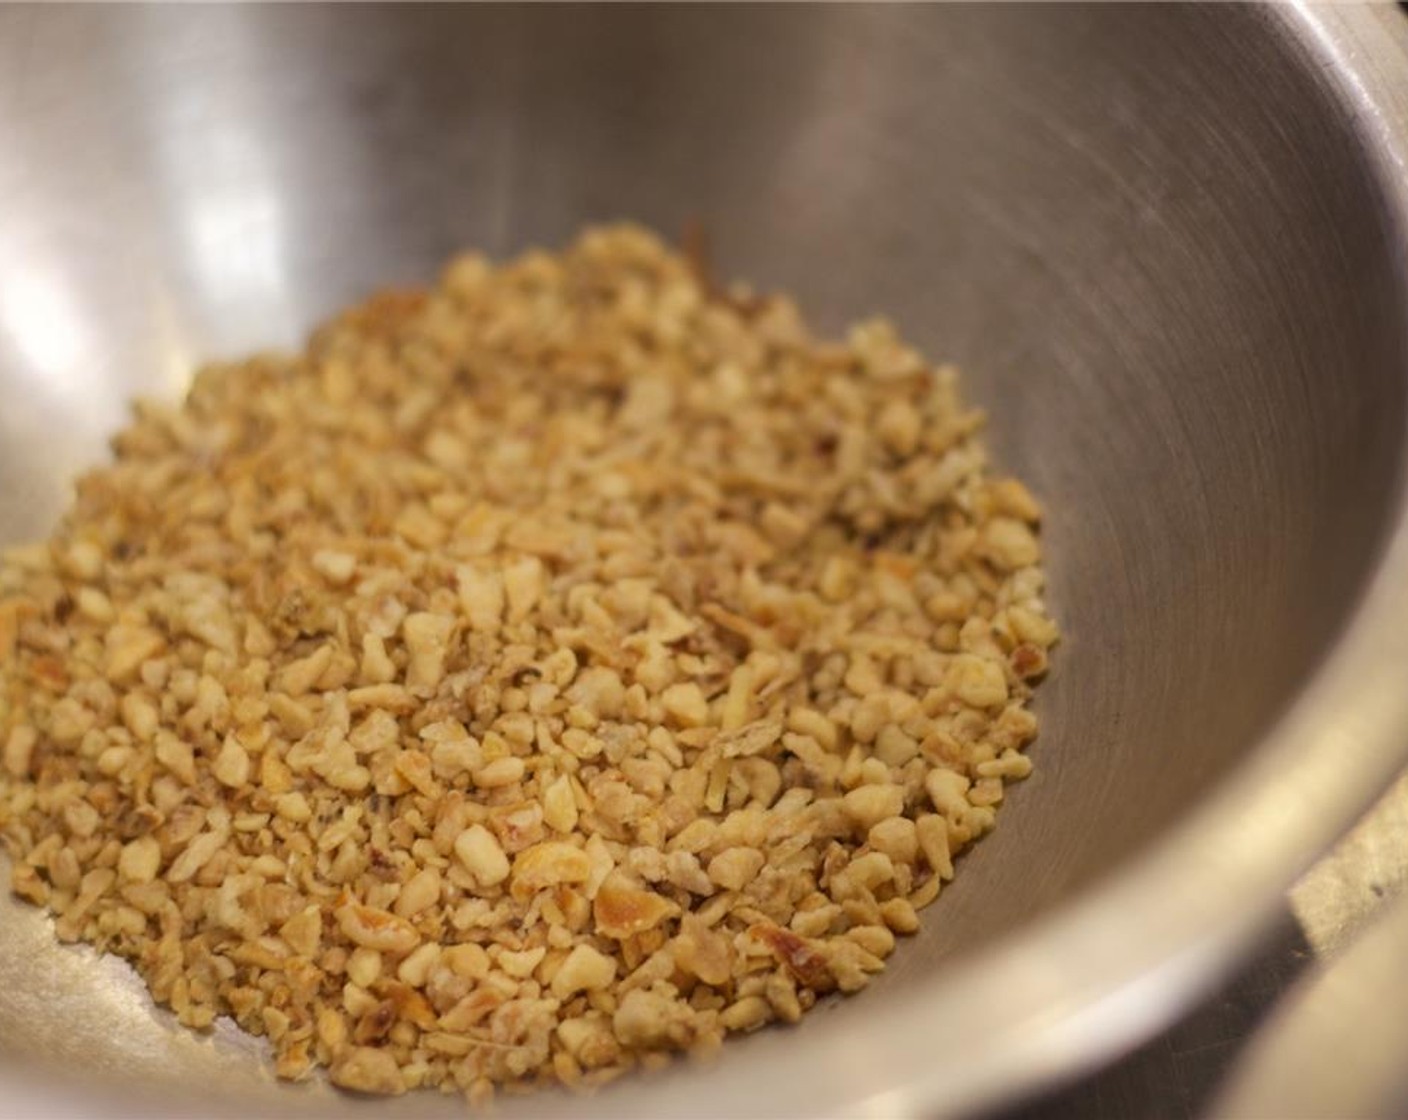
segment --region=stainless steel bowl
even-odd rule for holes
[[[1039,767],[879,984],[801,1024],[731,1045],[716,1065],[630,1081],[589,1102],[542,1095],[520,1105],[536,1115],[949,1115],[988,1105],[1090,1063],[1164,1020],[1237,956],[1290,879],[1368,803],[1408,754],[1408,531],[1403,476],[1408,457],[1407,58],[1395,10],[1288,7],[342,8],[0,8],[0,536],[39,534],[60,508],[71,471],[98,456],[132,393],[178,394],[197,359],[294,341],[321,316],[378,284],[421,281],[456,247],[558,243],[585,221],[627,215],[672,231],[693,215],[711,228],[722,271],[793,290],[824,325],[884,309],[935,356],[960,361],[992,415],[999,458],[1034,483],[1048,506],[1053,602],[1069,634],[1041,700]],[[0,1111],[346,1114],[353,1106],[324,1087],[279,1087],[234,1031],[201,1041],[174,1027],[115,963],[56,946],[38,914],[6,902],[0,912]],[[458,1103],[419,1096],[375,1107],[377,1116],[455,1113]]]

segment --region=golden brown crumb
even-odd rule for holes
[[[455,260],[432,291],[380,295],[322,328],[304,353],[205,369],[181,406],[144,404],[47,545],[12,552],[0,572],[0,816],[17,894],[54,912],[60,938],[90,942],[132,960],[156,998],[196,1028],[225,1013],[272,1042],[279,1076],[299,1079],[321,1064],[338,1086],[377,1094],[437,1085],[482,1101],[497,1084],[554,1080],[589,1087],[665,1051],[713,1048],[726,1033],[799,1018],[823,993],[861,989],[953,873],[953,856],[991,827],[1005,781],[1025,777],[1036,722],[1025,706],[1058,633],[1042,606],[1036,504],[1020,482],[988,478],[977,413],[960,404],[954,370],[932,368],[881,320],[856,326],[843,344],[814,340],[787,298],[724,301],[685,259],[634,227],[591,230],[558,257],[535,251],[497,269],[474,255]]]

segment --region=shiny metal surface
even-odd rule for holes
[[[672,231],[692,216],[709,224],[722,271],[793,290],[824,325],[883,308],[928,350],[968,368],[970,393],[990,407],[997,456],[1033,483],[1048,505],[1053,602],[1069,635],[1043,697],[1038,767],[915,940],[866,996],[728,1048],[717,1066],[631,1081],[589,1102],[541,1096],[519,1104],[535,1115],[946,1115],[972,1110],[1078,1069],[1166,1019],[1246,946],[1288,884],[1380,791],[1408,754],[1408,527],[1402,483],[1408,396],[1407,63],[1401,31],[1378,12],[1292,7],[550,9],[249,7],[0,8],[0,538],[40,533],[60,508],[70,472],[97,456],[132,393],[176,394],[199,358],[294,342],[322,315],[375,286],[421,280],[455,247],[557,243],[583,222],[625,214]],[[357,1106],[320,1086],[278,1087],[233,1031],[195,1040],[154,1011],[121,967],[54,944],[39,916],[7,901],[0,909],[0,1110],[122,1114],[447,1115],[459,1104],[424,1097]]]
[[[1408,1019],[1398,1005],[1404,993],[1401,962],[1376,970],[1360,962],[1359,946],[1394,909],[1408,904],[1408,776],[1404,776],[1290,891],[1286,903],[1244,961],[1193,1006],[1155,1036],[1088,1075],[989,1116],[987,1120],[1081,1120],[1140,1117],[1149,1120],[1205,1120],[1234,1083],[1245,1086],[1253,1068],[1265,1065],[1261,1055],[1274,1039],[1304,1018],[1289,1008],[1318,1005],[1319,999],[1302,999],[1306,986],[1327,986],[1350,996],[1335,1001],[1363,1009],[1353,1029],[1371,1032],[1374,1040],[1361,1046],[1351,1035],[1298,1048],[1294,1077],[1301,1099],[1328,1115],[1358,1117],[1403,1115],[1404,1108],[1373,1108],[1370,1102],[1391,1100],[1396,1087],[1405,1086],[1403,1056],[1408,1053]],[[1238,1091],[1237,1120],[1260,1120],[1287,1115],[1286,1066],[1278,1062],[1275,1075],[1256,1078],[1258,1093]],[[1346,1069],[1357,1079],[1346,1086]]]

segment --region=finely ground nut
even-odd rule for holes
[[[815,338],[786,296],[735,298],[639,228],[590,230],[562,254],[535,252],[501,266],[464,256],[425,291],[380,293],[323,326],[302,351],[202,369],[183,405],[144,405],[114,442],[115,462],[84,475],[51,540],[0,558],[0,826],[15,895],[54,911],[56,934],[125,956],[183,1023],[203,1028],[223,1014],[270,1040],[277,1075],[298,1080],[322,1065],[336,1086],[383,1095],[429,1086],[484,1103],[500,1085],[595,1085],[683,1050],[708,1054],[727,1034],[800,1019],[824,994],[865,987],[953,874],[956,855],[991,827],[1006,784],[1025,776],[1037,721],[1027,707],[1059,633],[1044,609],[1037,503],[1019,481],[987,477],[981,414],[964,405],[953,369],[931,367],[879,319],[833,343]]]

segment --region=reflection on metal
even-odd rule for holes
[[[54,398],[60,405],[81,409],[86,395],[90,392],[89,375],[84,366],[84,321],[74,306],[69,292],[52,272],[46,270],[41,262],[26,262],[26,268],[9,268],[0,277],[0,322],[22,360],[15,364],[15,372],[23,376],[34,390]]]

